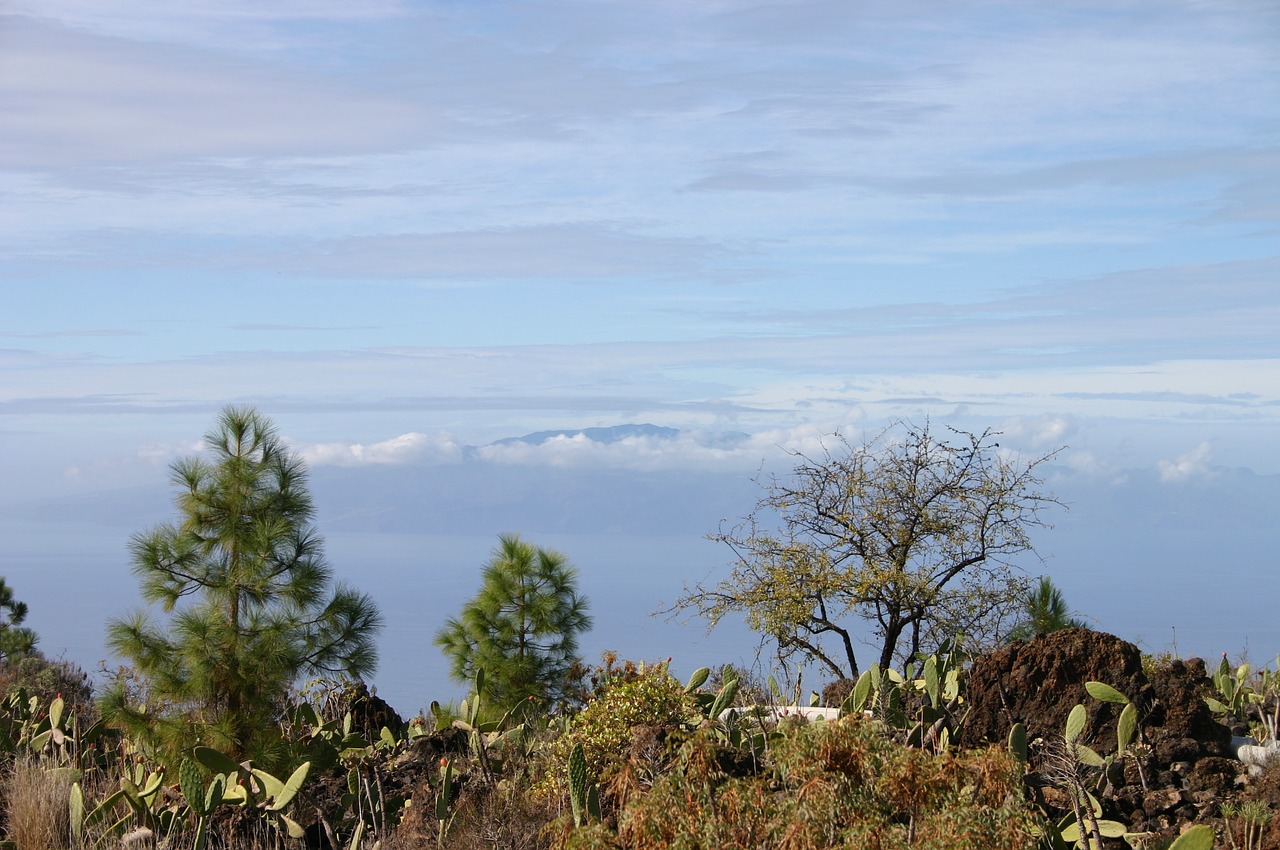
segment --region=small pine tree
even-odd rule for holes
[[[341,585],[332,588],[332,572],[323,559],[322,541],[310,523],[313,512],[302,460],[289,452],[266,417],[249,408],[226,408],[204,442],[212,457],[178,460],[171,468],[180,520],[136,535],[131,542],[133,569],[141,582],[142,598],[170,615],[167,625],[156,625],[144,610],[109,624],[109,648],[130,662],[142,683],[141,693],[131,692],[122,679],[103,698],[104,715],[161,752],[188,750],[197,743],[217,747],[238,758],[263,755],[276,742],[275,722],[290,686],[303,674],[325,672],[360,677],[377,666],[373,637],[381,627],[381,617],[371,598]]]
[[[1018,622],[1009,634],[1009,640],[1025,640],[1040,634],[1044,634],[1066,628],[1088,628],[1087,623],[1080,619],[1073,617],[1061,591],[1048,576],[1042,576],[1037,583],[1027,593],[1024,599],[1023,610]]]
[[[31,653],[37,642],[37,635],[32,629],[21,626],[29,612],[26,604],[15,599],[13,591],[7,584],[4,578],[0,576],[0,662],[9,663]]]
[[[529,698],[554,701],[563,699],[568,671],[581,661],[577,653],[577,636],[591,628],[587,600],[576,592],[576,573],[562,554],[533,546],[514,535],[504,535],[483,573],[482,587],[475,598],[465,605],[459,617],[449,619],[434,640],[450,660],[452,677],[461,682],[472,679],[478,669],[484,669],[487,693],[497,704],[507,708]]]

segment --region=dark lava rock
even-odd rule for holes
[[[469,749],[469,734],[463,730],[453,726],[442,730],[437,730],[415,739],[404,752],[395,759],[392,767],[403,768],[407,766],[428,765],[434,770],[442,758],[453,758],[467,753]]]
[[[1169,811],[1185,803],[1182,792],[1178,789],[1164,788],[1146,792],[1143,796],[1142,807],[1146,814],[1150,816]]]
[[[1240,768],[1239,762],[1229,759],[1217,757],[1206,757],[1196,762],[1187,780],[1187,787],[1190,791],[1211,792],[1221,798],[1225,798],[1233,789],[1236,776]]]
[[[361,732],[370,740],[377,740],[384,726],[398,733],[404,726],[404,721],[392,707],[370,690],[364,682],[356,682],[346,688],[339,698],[340,706],[336,716],[341,717],[350,711],[353,722],[353,729]]]
[[[1203,757],[1229,757],[1233,755],[1230,745],[1231,730],[1214,719],[1203,698],[1208,681],[1205,665],[1200,658],[1175,660],[1154,670],[1150,679],[1155,700],[1151,705],[1139,704],[1146,712],[1142,724],[1147,740],[1153,745],[1156,762],[1163,765],[1178,762],[1194,762]]]
[[[1004,743],[1013,724],[1021,721],[1027,728],[1029,739],[1057,740],[1062,736],[1068,714],[1077,703],[1087,706],[1088,721],[1081,739],[1102,753],[1115,751],[1115,729],[1120,707],[1091,698],[1085,689],[1086,681],[1100,681],[1112,686],[1140,705],[1153,703],[1155,695],[1142,670],[1140,652],[1135,645],[1109,634],[1083,629],[1065,629],[1015,643],[973,660],[965,693],[970,710],[960,731],[961,745],[974,747],[989,743]]]
[[[822,705],[830,707],[840,707],[854,690],[857,679],[841,678],[826,684],[822,692]]]
[[[1086,693],[1085,681],[1100,681],[1117,689],[1138,706],[1142,737],[1151,747],[1149,758],[1144,759],[1143,770],[1161,786],[1180,786],[1182,776],[1167,775],[1172,764],[1196,765],[1205,760],[1231,757],[1229,728],[1215,721],[1203,699],[1208,683],[1204,662],[1199,659],[1175,660],[1156,669],[1149,680],[1142,670],[1140,650],[1132,644],[1109,634],[1081,629],[1066,629],[1014,644],[973,660],[965,696],[971,709],[960,731],[960,741],[967,746],[1004,742],[1013,723],[1021,722],[1027,727],[1029,740],[1057,741],[1063,733],[1067,716],[1077,703],[1087,706],[1088,720],[1081,740],[1105,756],[1116,751],[1116,724],[1121,706],[1098,701]],[[1227,772],[1205,766],[1197,783],[1202,788],[1219,787]],[[1127,759],[1124,776],[1127,782],[1135,766]]]

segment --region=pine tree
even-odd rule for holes
[[[1009,640],[1025,640],[1040,634],[1044,634],[1066,628],[1087,628],[1088,624],[1082,620],[1071,616],[1071,612],[1061,591],[1048,576],[1042,576],[1036,585],[1029,590],[1024,599],[1023,610],[1018,622],[1009,634]]]
[[[484,669],[487,693],[497,704],[507,708],[529,698],[556,701],[563,697],[567,673],[580,659],[577,654],[577,636],[591,628],[587,600],[576,593],[576,573],[562,554],[533,546],[514,535],[504,535],[483,573],[482,587],[475,598],[465,606],[459,617],[449,619],[434,640],[450,660],[452,677],[462,682],[472,679],[478,669]]]
[[[22,626],[28,612],[27,604],[15,599],[12,589],[8,586],[3,577],[0,577],[0,661],[8,663],[31,653],[34,649],[37,639],[36,633],[30,629]]]
[[[103,698],[106,715],[163,752],[207,743],[238,757],[261,755],[275,740],[275,723],[290,686],[303,674],[324,673],[360,677],[376,668],[374,636],[381,627],[381,617],[371,598],[334,582],[311,520],[313,511],[302,460],[288,451],[267,418],[248,408],[226,408],[204,442],[210,456],[180,459],[171,468],[180,520],[136,535],[130,545],[134,572],[140,580],[143,601],[160,606],[168,621],[157,625],[145,610],[109,624],[109,648],[130,662],[141,681],[141,694],[119,681]]]

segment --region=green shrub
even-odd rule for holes
[[[63,659],[52,660],[36,649],[28,654],[0,661],[0,697],[6,696],[24,688],[28,695],[38,697],[41,703],[46,705],[60,694],[69,706],[78,708],[91,705],[93,694],[88,674],[74,663]]]
[[[636,727],[663,730],[695,724],[699,719],[696,702],[679,681],[672,677],[663,665],[655,665],[606,689],[574,717],[569,731],[548,744],[543,754],[547,770],[533,791],[542,798],[567,795],[567,769],[570,752],[575,744],[582,744],[589,783],[603,783],[620,768],[631,745]]]

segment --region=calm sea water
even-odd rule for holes
[[[326,535],[326,552],[338,578],[375,597],[387,623],[379,639],[380,666],[373,680],[379,694],[405,715],[417,712],[435,699],[443,701],[465,696],[466,686],[450,680],[446,661],[433,642],[435,631],[477,591],[481,569],[498,540],[493,537],[377,533]],[[595,661],[604,650],[616,650],[625,658],[659,660],[673,657],[672,670],[681,676],[704,664],[753,664],[757,640],[741,623],[725,623],[709,636],[701,620],[684,625],[653,614],[679,595],[684,579],[696,580],[726,562],[720,549],[706,540],[614,535],[530,535],[531,542],[564,552],[579,570],[580,589],[589,599],[596,626],[580,641],[584,658]],[[105,623],[139,605],[137,583],[128,565],[127,544],[131,531],[86,525],[0,520],[0,573],[31,610],[26,624],[38,631],[44,652],[73,660],[90,672],[119,663],[105,650]]]
[[[1040,547],[1052,557],[1027,569],[1052,574],[1072,605],[1097,627],[1134,641],[1150,652],[1175,648],[1184,657],[1247,653],[1255,664],[1269,663],[1280,649],[1280,623],[1274,615],[1276,588],[1274,552],[1280,551],[1280,529],[1256,529],[1246,538],[1226,542],[1208,530],[1171,528],[1156,536],[1102,536],[1089,525],[1064,523]],[[609,648],[628,658],[658,660],[673,656],[672,670],[682,677],[700,665],[730,662],[752,666],[758,641],[740,622],[723,624],[708,636],[701,621],[682,624],[651,615],[678,596],[684,583],[725,574],[727,551],[696,536],[682,537],[529,533],[530,541],[565,552],[580,572],[580,589],[589,597],[596,627],[582,640],[582,653],[590,661]],[[369,533],[326,535],[328,556],[339,578],[375,596],[387,622],[379,641],[381,665],[373,681],[381,695],[406,716],[424,708],[432,699],[449,700],[465,695],[465,687],[449,680],[445,659],[431,641],[438,627],[477,591],[480,570],[496,543],[496,537]],[[41,635],[41,648],[53,656],[63,655],[91,671],[116,662],[104,650],[104,623],[138,604],[137,584],[129,569],[126,547],[132,529],[8,519],[0,521],[0,572],[30,609],[28,623]]]

